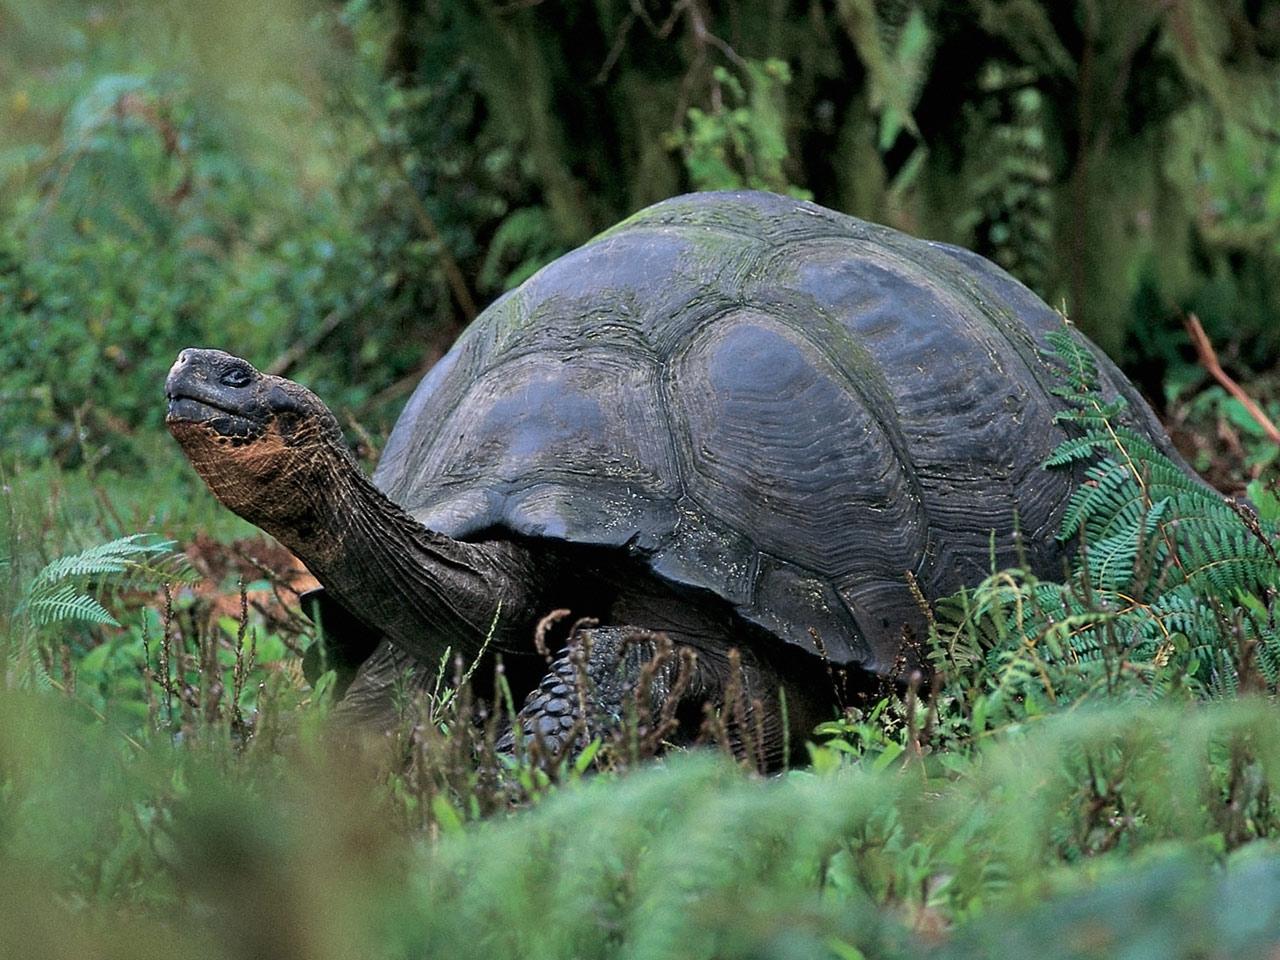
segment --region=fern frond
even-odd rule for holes
[[[1054,414],[1054,423],[1071,423],[1083,429],[1104,430],[1127,408],[1127,403],[1122,397],[1111,401],[1104,401],[1099,397],[1082,393],[1072,389],[1059,388],[1049,391],[1054,395],[1066,400],[1070,406]]]
[[[1058,445],[1043,464],[1048,467],[1058,467],[1085,460],[1101,450],[1108,449],[1104,439],[1093,434],[1067,440]]]
[[[1132,476],[1126,466],[1113,459],[1107,458],[1086,469],[1084,483],[1071,495],[1057,535],[1060,540],[1067,541],[1076,537],[1089,518],[1099,516],[1110,516],[1124,509],[1129,499]]]
[[[1060,362],[1055,368],[1055,373],[1061,381],[1080,393],[1089,393],[1094,391],[1098,378],[1096,358],[1085,344],[1065,329],[1051,332],[1045,337],[1052,350],[1042,352],[1047,358]]]
[[[98,600],[79,591],[71,584],[64,584],[46,592],[36,593],[27,600],[26,609],[31,619],[36,625],[41,626],[56,622],[77,621],[114,626],[119,626],[118,622]]]
[[[1280,572],[1273,558],[1261,543],[1240,523],[1234,528],[1226,524],[1202,521],[1185,523],[1179,527],[1179,542],[1182,549],[1184,575],[1187,583],[1194,588],[1208,591],[1225,601],[1232,602],[1241,593],[1260,593],[1280,583]]]
[[[32,584],[54,583],[69,579],[79,579],[102,575],[119,574],[140,563],[140,558],[171,555],[173,546],[173,541],[157,541],[147,534],[135,534],[88,548],[79,553],[54,559],[36,574]]]
[[[147,534],[135,534],[91,547],[72,555],[57,558],[46,565],[32,578],[18,607],[36,627],[69,621],[116,626],[120,625],[103,604],[89,593],[89,583],[95,580],[159,582],[190,579],[192,575],[183,556],[174,552],[172,541],[158,540]]]

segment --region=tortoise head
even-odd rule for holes
[[[332,491],[344,470],[356,469],[336,418],[316,395],[296,382],[259,372],[249,362],[217,349],[184,349],[170,370],[165,385],[168,407],[166,424],[202,478],[224,505],[249,521],[276,534],[293,529]]]

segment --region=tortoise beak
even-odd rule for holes
[[[168,402],[166,422],[201,422],[209,419],[216,409],[210,401],[209,369],[207,364],[199,362],[206,351],[189,349],[181,351],[168,373],[165,383],[165,395]]]
[[[165,385],[165,396],[171,401],[180,394],[184,379],[190,375],[190,362],[192,350],[182,350],[167,374]]]

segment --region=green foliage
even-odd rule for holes
[[[912,114],[927,79],[933,35],[924,11],[919,5],[908,3],[876,3],[871,0],[840,0],[836,8],[842,24],[853,43],[867,75],[867,102],[870,109],[879,114],[877,149],[886,151],[893,146],[903,130],[917,137],[920,131]]]
[[[984,95],[965,106],[973,136],[968,148],[974,155],[973,180],[967,188],[972,204],[959,216],[955,226],[982,252],[1041,295],[1052,297],[1049,281],[1053,273],[1053,250],[1052,165],[1045,130],[1046,97],[1036,84],[1036,72],[992,62],[977,80]]]
[[[1235,471],[1255,478],[1278,475],[1276,469],[1280,461],[1280,447],[1241,402],[1215,383],[1205,387],[1206,375],[1197,364],[1173,371],[1166,381],[1164,387],[1174,421],[1185,425],[1193,435],[1207,438],[1198,444],[1192,461],[1194,466],[1216,483],[1221,483],[1223,466],[1237,464]],[[1276,381],[1273,376],[1250,377],[1246,388],[1251,397],[1273,422],[1280,421],[1280,399],[1276,395]]]
[[[1269,524],[1274,524],[1280,522],[1280,497],[1274,489],[1270,489],[1257,479],[1249,484],[1247,492],[1250,499],[1257,511],[1260,519]]]
[[[18,612],[26,614],[36,627],[67,620],[80,620],[101,624],[120,625],[95,598],[83,592],[83,582],[94,576],[110,578],[129,572],[137,573],[141,558],[157,554],[168,554],[170,545],[146,543],[141,536],[132,536],[90,548],[76,555],[58,558],[44,567],[28,586],[25,601],[19,604]]]
[[[714,99],[715,106],[708,112],[696,107],[689,108],[687,128],[673,137],[673,144],[682,150],[692,185],[701,190],[757,189],[790,194],[806,200],[813,197],[808,191],[791,187],[784,171],[788,151],[785,127],[785,89],[792,79],[786,61],[769,60],[764,63],[744,62],[742,67],[749,84],[749,94],[738,78],[725,67],[716,67],[713,76],[720,89]]]
[[[1268,795],[1280,785],[1277,718],[1262,702],[1221,704],[1190,714],[1178,709],[1134,707],[1057,718],[987,745],[973,759],[954,758],[948,767],[915,758],[879,771],[844,767],[825,775],[797,772],[763,783],[712,757],[683,757],[622,779],[602,776],[574,782],[515,815],[469,826],[450,814],[419,833],[398,812],[415,797],[412,779],[389,791],[373,754],[325,751],[306,733],[291,750],[289,763],[271,762],[260,752],[152,744],[140,751],[44,702],[0,701],[0,944],[22,943],[26,957],[62,956],[88,939],[109,956],[116,926],[150,935],[167,956],[327,956],[656,957],[862,956],[867,958],[986,957],[1011,944],[1027,955],[1085,956],[1080,938],[1107,944],[1107,955],[1264,957],[1280,936],[1279,855],[1273,841],[1250,841],[1276,829]]]
[[[289,582],[272,571],[272,551],[263,540],[234,540],[248,529],[198,488],[183,489],[190,468],[171,476],[159,469],[124,482],[107,470],[98,479],[50,464],[5,475],[0,503],[0,693],[18,687],[54,688],[125,737],[137,738],[150,730],[167,729],[191,739],[212,723],[229,726],[232,699],[251,723],[260,693],[273,690],[276,702],[290,701],[302,683],[296,660],[307,621],[280,611],[274,596],[289,590]],[[125,526],[163,528],[167,537],[117,534]],[[171,537],[191,544],[185,555],[174,550]],[[229,541],[225,546],[209,538],[212,533]],[[249,603],[241,606],[241,585]]]
[[[502,220],[495,231],[478,278],[479,282],[488,290],[510,289],[517,286],[564,251],[554,243],[555,232],[548,213],[543,207],[531,207],[513,211]]]
[[[46,161],[58,195],[7,226],[0,251],[0,310],[7,336],[0,348],[0,374],[6,387],[0,401],[0,427],[16,445],[9,449],[33,457],[53,455],[66,462],[91,461],[104,443],[117,461],[132,428],[158,429],[163,415],[161,384],[177,349],[192,344],[217,344],[265,363],[332,313],[354,309],[360,288],[378,290],[376,279],[360,263],[366,246],[323,197],[305,203],[280,169],[265,176],[220,142],[216,121],[196,111],[170,121],[167,112],[191,109],[190,94],[137,79],[126,94],[114,90],[91,137],[57,143]],[[105,98],[101,83],[69,108],[74,113]],[[259,196],[293,197],[285,208],[259,206]],[[137,122],[116,121],[122,103],[140,112]],[[184,143],[183,152],[167,152],[167,143]]]
[[[119,626],[117,620],[94,594],[109,585],[116,588],[190,577],[183,569],[180,557],[173,554],[171,542],[160,542],[142,535],[133,535],[94,546],[73,555],[60,557],[48,563],[26,584],[16,604],[2,619],[8,641],[8,681],[32,679],[47,686],[49,674],[34,656],[42,629],[57,624],[75,621],[91,624]]]
[[[1280,534],[1274,497],[1259,488],[1259,514],[1225,499],[1177,465],[1124,422],[1124,402],[1102,397],[1094,355],[1083,342],[1066,329],[1049,338],[1061,385],[1056,392],[1068,405],[1057,417],[1080,434],[1063,442],[1048,459],[1046,469],[1078,469],[1082,480],[1064,509],[1059,538],[1079,544],[1070,579],[1063,583],[1044,582],[1020,570],[1002,571],[940,606],[931,657],[943,678],[933,720],[945,742],[965,739],[1097,699],[1226,697],[1245,691],[1275,693],[1280,684],[1280,631],[1277,627],[1280,567],[1275,547]]]
[[[139,49],[115,46],[113,29],[136,29],[151,37],[144,12],[73,7],[48,13],[40,28],[75,35],[87,19],[95,28],[83,45],[45,53],[63,72],[36,102],[28,76],[11,78],[26,121],[4,135],[21,162],[0,171],[0,374],[0,426],[8,453],[72,464],[134,466],[143,454],[134,431],[156,432],[163,416],[162,380],[178,349],[194,344],[222,347],[306,378],[337,407],[383,416],[379,393],[419,367],[436,328],[453,323],[447,289],[440,284],[443,310],[423,311],[423,284],[415,278],[412,296],[404,293],[406,274],[435,269],[439,252],[419,237],[367,236],[365,228],[388,204],[387,187],[402,182],[399,154],[371,148],[384,134],[355,104],[367,99],[380,109],[386,94],[382,83],[337,49],[314,39],[334,24],[331,16],[297,24],[293,45],[311,43],[320,53],[316,65],[343,77],[346,101],[295,76],[263,78],[263,88],[242,89],[254,76],[225,76],[205,58],[269,62],[281,40],[274,30],[251,35],[244,50],[212,52],[204,21],[188,12],[174,12],[171,36]],[[248,24],[262,17],[239,0],[221,0]],[[4,40],[6,49],[31,38],[20,29]],[[358,170],[351,158],[368,151]]]

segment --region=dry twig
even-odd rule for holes
[[[1192,313],[1184,316],[1183,321],[1196,351],[1198,360],[1208,373],[1235,399],[1244,407],[1246,411],[1260,426],[1272,442],[1280,446],[1280,430],[1270,419],[1262,409],[1223,369],[1212,345],[1197,316]]]

